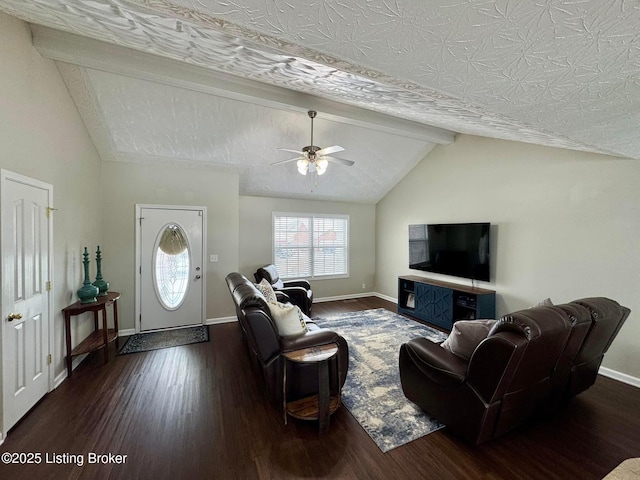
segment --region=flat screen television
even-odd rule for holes
[[[483,281],[490,281],[490,223],[460,223],[456,224],[425,224],[409,225],[409,268],[430,272]]]

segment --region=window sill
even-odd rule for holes
[[[347,274],[343,274],[339,275],[330,275],[311,277],[297,276],[299,277],[279,277],[285,282],[290,281],[298,279],[303,279],[309,281],[333,280],[338,279],[345,279],[351,277]]]

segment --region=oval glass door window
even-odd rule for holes
[[[185,233],[178,224],[169,224],[158,234],[154,258],[154,284],[156,292],[161,304],[167,309],[172,310],[178,309],[186,297],[189,284],[190,266],[190,252]]]

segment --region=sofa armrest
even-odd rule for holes
[[[285,338],[280,338],[280,348],[282,352],[287,352],[332,343],[340,344],[342,339],[338,334],[330,330],[324,329],[317,329],[308,331],[299,335]]]
[[[442,385],[453,385],[463,383],[466,377],[468,363],[463,359],[442,348],[439,344],[433,342],[425,338],[415,338],[402,345],[416,366],[423,374],[436,383]]]
[[[293,303],[288,295],[284,292],[280,290],[277,290],[274,292],[278,301],[278,302],[286,304],[287,303]]]
[[[285,288],[276,290],[282,292],[288,296],[292,304],[297,305],[305,314],[309,314],[308,301],[307,290],[301,287],[289,287]]]
[[[297,280],[292,280],[283,282],[285,288],[294,287],[301,287],[305,289],[306,290],[310,290],[311,288],[310,282],[306,280],[302,279],[295,279]]]
[[[491,403],[497,399],[502,398],[526,349],[527,341],[525,337],[512,331],[502,331],[483,340],[475,350],[470,361],[470,366],[467,377],[467,382],[480,396],[487,403]]]

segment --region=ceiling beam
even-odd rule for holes
[[[37,25],[31,25],[34,46],[44,57],[85,67],[128,76],[209,94],[287,111],[304,112],[311,110],[322,112],[323,118],[330,120],[438,144],[449,144],[455,140],[455,132],[361,108],[296,91],[204,68],[180,61]]]

